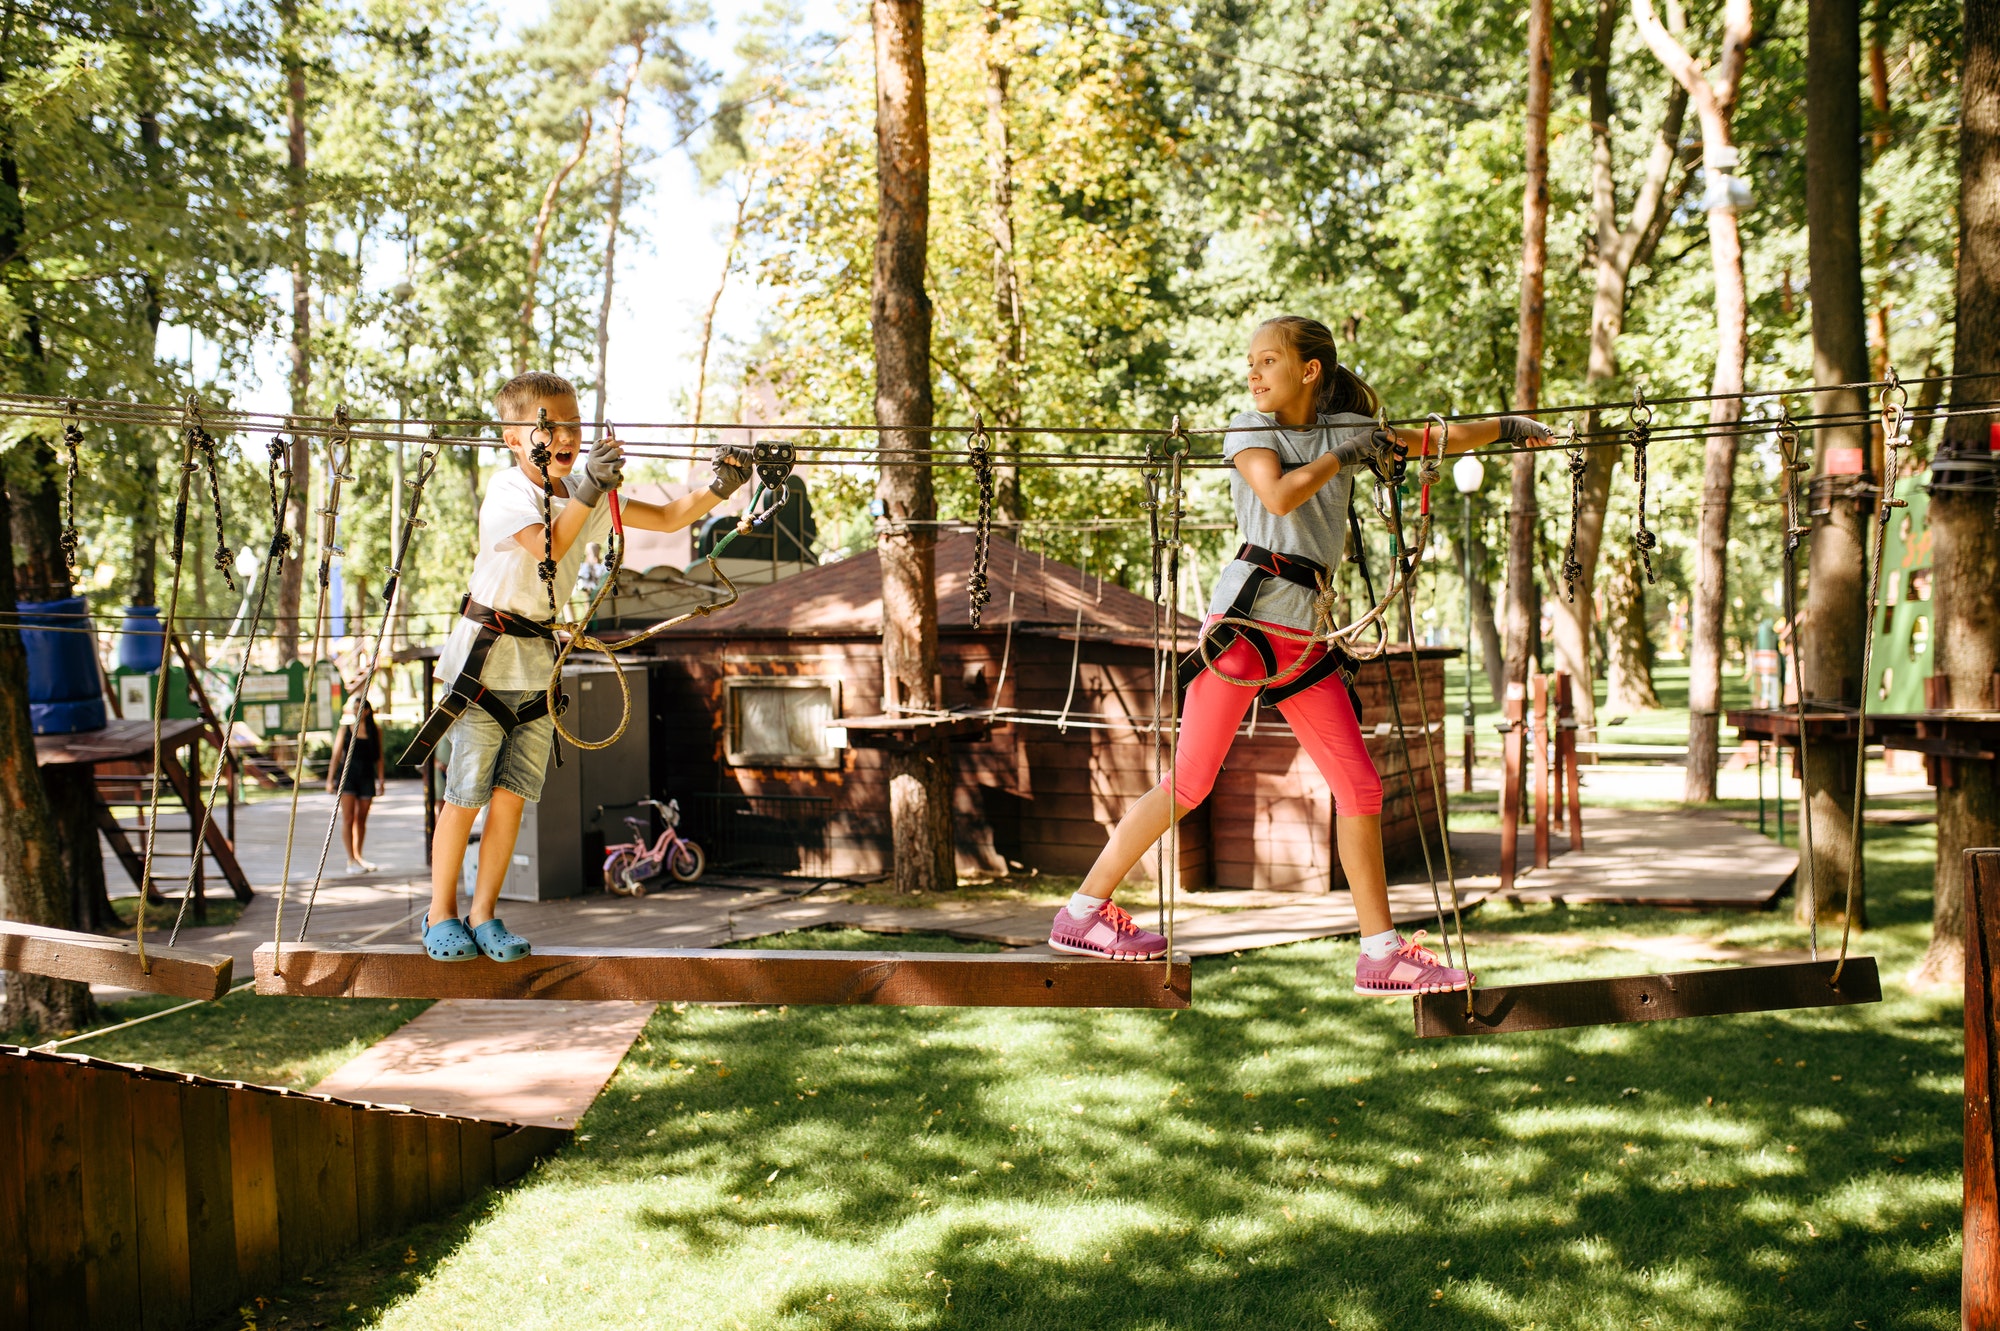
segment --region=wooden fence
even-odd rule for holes
[[[443,1116],[0,1045],[0,1327],[58,1331],[89,1328],[178,1328],[199,1325],[362,1244],[394,1235],[417,1220],[452,1210],[489,1185],[511,1181],[569,1136],[560,1130]]]

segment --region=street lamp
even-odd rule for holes
[[[1463,791],[1469,794],[1472,790],[1475,743],[1475,720],[1472,677],[1472,645],[1474,636],[1471,559],[1472,543],[1472,497],[1484,483],[1484,466],[1477,454],[1467,453],[1460,456],[1452,470],[1453,484],[1463,497],[1464,537],[1462,544],[1462,572],[1466,597],[1465,697],[1462,718],[1463,772]]]

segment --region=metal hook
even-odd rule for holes
[[[1653,418],[1653,409],[1645,400],[1643,385],[1635,385],[1633,404],[1628,409],[1628,422],[1632,427],[1650,426]]]

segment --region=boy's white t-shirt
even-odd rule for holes
[[[513,465],[489,482],[479,513],[479,547],[468,586],[471,599],[490,608],[546,622],[550,619],[548,594],[536,568],[542,553],[528,550],[513,538],[525,528],[543,524],[543,494],[538,485]],[[507,636],[492,644],[479,682],[495,690],[541,690],[547,686],[554,655],[553,644],[543,639]],[[609,505],[601,502],[591,510],[581,529],[558,562],[554,588],[557,606],[566,606],[575,586],[587,543],[604,539],[611,527]],[[461,618],[446,641],[438,664],[438,677],[448,689],[462,668],[479,631],[474,622]],[[571,501],[558,493],[549,502],[552,521]]]

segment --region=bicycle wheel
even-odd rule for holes
[[[643,884],[635,881],[628,881],[627,874],[638,861],[638,854],[631,846],[620,847],[606,862],[603,871],[603,881],[606,892],[621,895],[643,895]]]
[[[667,867],[672,877],[678,882],[692,882],[699,879],[705,868],[705,854],[699,846],[689,841],[681,841],[669,858]]]

